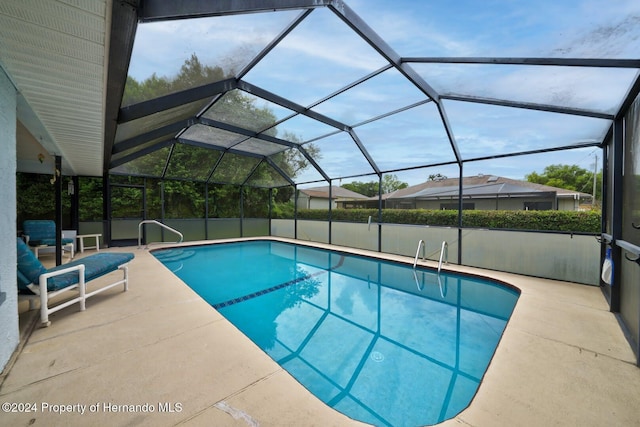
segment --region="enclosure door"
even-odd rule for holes
[[[111,246],[133,246],[138,244],[139,223],[146,218],[146,194],[144,186],[126,185],[122,185],[112,184],[110,188],[111,202],[110,223],[111,221]],[[144,244],[144,236],[142,236]]]

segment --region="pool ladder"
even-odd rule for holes
[[[447,293],[448,278],[445,275],[443,284],[443,279],[440,274],[436,274],[436,278],[439,288],[441,298],[445,298]],[[417,287],[418,291],[423,291],[425,284],[425,271],[422,271],[422,281],[418,276],[417,270],[413,270],[414,279]]]
[[[437,279],[439,287],[441,297],[445,298],[446,294],[446,290],[447,286],[446,281],[446,276],[445,279],[444,290],[443,285],[440,275],[441,270],[443,261],[448,265],[448,243],[444,240],[441,247],[437,271]],[[414,259],[413,270],[414,277],[418,290],[422,291],[424,287],[424,271],[423,274],[423,284],[421,285],[417,275],[416,268],[418,258],[420,253],[420,249],[422,249],[422,260],[425,261],[425,243],[423,240],[419,240],[417,248],[416,255]]]
[[[443,241],[442,244],[439,257],[438,268],[437,270],[439,275],[441,270],[443,261],[444,259],[445,264],[448,264],[448,243],[445,241]],[[421,248],[422,250],[422,261],[425,261],[425,243],[423,239],[419,240],[414,260],[413,267],[415,270],[418,260],[420,253]]]

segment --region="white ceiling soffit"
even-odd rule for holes
[[[16,86],[20,94],[22,107],[18,109],[18,118],[49,154],[62,156],[63,174],[102,176],[103,158],[105,64],[105,55],[108,49],[108,19],[111,9],[111,0],[1,0],[0,5],[0,63]]]

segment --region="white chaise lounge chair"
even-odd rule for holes
[[[128,264],[135,256],[131,253],[114,253],[102,252],[73,261],[47,270],[21,238],[17,238],[17,269],[18,291],[21,297],[28,298],[30,302],[30,309],[34,309],[36,300],[40,300],[40,318],[43,326],[50,326],[49,314],[59,310],[77,302],[80,303],[80,311],[85,310],[85,301],[89,297],[123,283],[125,292],[128,288]],[[88,293],[86,291],[86,283],[92,280],[118,270],[123,270],[124,278]],[[49,309],[49,298],[64,292],[75,290],[79,292],[77,296]]]

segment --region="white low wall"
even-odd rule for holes
[[[271,222],[271,235],[280,237],[285,238],[295,238],[295,225],[293,220],[281,219],[272,219]]]
[[[332,222],[332,236],[331,243],[338,245],[356,248],[376,251],[378,248],[378,226],[372,223],[370,227],[366,224],[339,222]]]
[[[329,243],[329,224],[327,221],[305,220],[297,220],[297,239],[323,243]]]
[[[462,229],[462,264],[477,267],[526,275],[593,285],[599,285],[600,265],[600,245],[593,236],[554,233],[467,229]],[[452,263],[458,263],[458,228],[405,225],[382,224],[382,252],[415,257],[418,240],[424,240],[426,259],[438,260],[443,240],[448,243],[448,260]],[[373,224],[369,229],[368,224],[333,222],[331,244],[373,250],[378,250],[378,226]],[[298,221],[298,239],[324,243],[328,243],[328,221]],[[294,238],[294,220],[272,220],[271,236]]]
[[[594,285],[599,285],[600,267],[600,245],[593,236],[550,233],[540,233],[490,230],[475,230],[463,237],[463,248],[462,259],[464,265],[473,266],[527,275]]]

